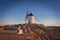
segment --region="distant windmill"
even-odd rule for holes
[[[32,24],[36,23],[35,22],[35,20],[36,20],[41,23],[43,24],[37,17],[36,19],[36,15],[35,17],[31,12],[29,14],[28,12],[28,8],[27,11],[25,19],[25,23]]]
[[[27,12],[25,19],[25,24],[27,22],[29,24],[34,24],[34,15],[30,12],[28,15],[28,9]]]

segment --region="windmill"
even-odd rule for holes
[[[29,24],[33,24],[34,22],[34,15],[30,12],[29,14],[27,9],[27,13],[25,19],[25,24],[27,22]]]

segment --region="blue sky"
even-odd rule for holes
[[[2,18],[0,19],[0,24],[2,25],[3,24],[5,25],[5,24],[17,24],[17,23],[25,23],[24,19],[25,19],[25,16],[26,16],[27,10],[26,9],[28,9],[29,13],[32,12],[33,14],[37,19],[35,19],[36,23],[42,23],[49,26],[59,26],[60,25],[60,1],[59,0],[9,0],[9,1],[7,1],[5,0],[5,1],[0,0],[0,18]],[[37,21],[39,20],[40,22]],[[39,19],[37,20],[37,19]]]

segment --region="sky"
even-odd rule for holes
[[[58,0],[0,0],[0,25],[13,24],[17,24],[22,23],[20,24],[25,23],[25,18],[27,11],[28,8],[28,13],[32,12],[31,13],[35,16],[35,23],[42,23],[47,26],[60,26],[60,1]]]

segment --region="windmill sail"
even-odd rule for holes
[[[25,23],[27,19],[28,21],[28,10],[25,18]]]

